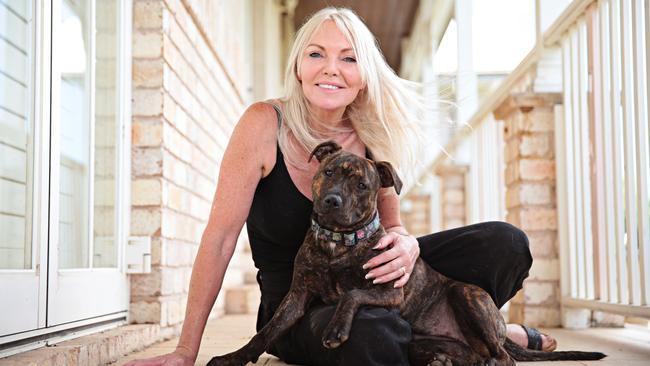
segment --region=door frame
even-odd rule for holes
[[[32,12],[34,16],[33,36],[34,68],[33,73],[33,102],[32,107],[34,123],[32,222],[32,268],[24,270],[0,270],[0,275],[36,278],[38,303],[35,318],[26,329],[0,337],[0,358],[38,347],[125,324],[129,305],[129,282],[124,263],[124,253],[130,228],[131,100],[131,48],[132,0],[118,1],[116,11],[122,14],[117,31],[120,42],[116,64],[120,76],[117,89],[119,100],[117,114],[119,122],[116,127],[116,167],[117,173],[116,196],[120,198],[115,210],[117,258],[117,268],[99,268],[82,271],[76,270],[62,270],[63,278],[79,280],[79,276],[92,286],[102,288],[88,278],[89,273],[102,281],[119,282],[119,310],[105,312],[100,308],[91,316],[70,320],[53,318],[47,311],[52,301],[52,293],[48,289],[48,282],[58,281],[59,271],[55,268],[58,239],[58,173],[53,172],[58,169],[58,123],[51,117],[59,111],[51,111],[58,97],[52,90],[54,76],[59,77],[55,72],[52,55],[53,37],[53,15],[63,0],[34,0]],[[101,288],[110,298],[117,295]],[[80,293],[81,297],[90,297],[85,293]]]

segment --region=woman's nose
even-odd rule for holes
[[[322,72],[326,75],[333,76],[337,76],[338,74],[338,69],[337,60],[333,58],[330,58],[327,62]]]

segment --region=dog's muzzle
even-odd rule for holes
[[[338,209],[342,207],[343,203],[342,198],[339,194],[331,193],[326,195],[323,199],[323,205],[322,205],[324,210],[329,211],[333,209]]]

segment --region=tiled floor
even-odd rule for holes
[[[229,315],[208,322],[205,331],[196,365],[204,365],[215,355],[221,355],[235,350],[245,344],[255,332],[255,324],[256,314],[250,314],[248,315]],[[163,342],[153,345],[142,351],[125,357],[113,365],[120,366],[130,360],[151,357],[174,351],[178,338]],[[267,354],[263,354],[255,365],[275,366],[287,364],[280,361],[275,357]]]
[[[623,329],[594,329],[575,331],[560,329],[545,330],[558,339],[559,350],[590,350],[604,352],[609,356],[601,361],[579,362],[575,361],[565,362],[536,362],[535,365],[544,366],[592,365],[605,366],[650,366],[650,330],[632,327]],[[231,352],[244,344],[254,332],[255,315],[229,315],[209,322],[204,335],[197,365],[205,365],[212,356]],[[177,339],[172,340],[154,345],[142,351],[119,360],[115,365],[121,365],[130,360],[138,358],[150,357],[172,351],[176,345]],[[276,366],[286,364],[265,353],[256,365]]]

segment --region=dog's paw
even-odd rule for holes
[[[337,348],[349,338],[349,331],[335,325],[333,327],[331,324],[325,329],[324,334],[322,341],[324,347],[331,349]]]
[[[430,360],[427,366],[453,366],[453,363],[451,359],[447,356],[443,354],[435,354],[434,359]]]
[[[343,335],[340,333],[333,333],[323,338],[322,342],[324,347],[328,348],[329,349],[333,349],[338,347],[348,339],[348,335]]]
[[[250,361],[257,362],[257,357],[253,358],[247,357],[239,352],[235,352],[221,356],[215,356],[208,362],[207,366],[241,366],[245,365]]]

